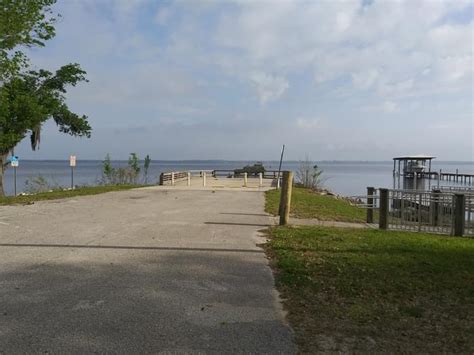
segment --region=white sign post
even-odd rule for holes
[[[19,161],[18,157],[13,155],[10,159],[10,163],[14,170],[14,196],[17,196],[17,168],[19,165]]]
[[[71,155],[69,158],[70,165],[71,169],[71,189],[74,189],[74,169],[76,166],[76,157],[75,155]]]

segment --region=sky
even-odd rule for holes
[[[474,6],[472,1],[413,0],[311,1],[235,1],[59,0],[53,10],[63,15],[56,27],[58,35],[44,47],[30,50],[29,56],[34,67],[54,70],[67,63],[80,63],[90,82],[68,90],[68,104],[75,113],[87,115],[93,128],[92,139],[75,138],[59,133],[53,122],[45,124],[39,151],[32,152],[26,140],[15,151],[22,159],[66,159],[72,153],[80,159],[101,159],[108,153],[115,159],[126,159],[131,151],[157,160],[206,159],[251,160],[278,160],[282,144],[286,144],[286,158],[294,160],[388,160],[395,156],[409,154],[431,154],[442,160],[474,161],[474,83],[473,78]]]

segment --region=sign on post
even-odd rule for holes
[[[71,171],[71,189],[74,189],[74,169],[76,166],[76,156],[74,155],[70,155],[69,159]]]
[[[19,165],[19,160],[18,156],[12,155],[10,159],[11,168],[12,166],[14,169],[14,196],[17,196],[17,178],[16,169]]]
[[[76,165],[76,157],[75,155],[71,155],[69,158],[70,163],[70,167],[75,167]]]
[[[10,159],[11,166],[14,167],[18,167],[19,165],[19,160],[17,156],[12,156]]]

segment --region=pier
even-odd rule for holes
[[[460,173],[457,168],[455,172],[432,171],[432,160],[436,158],[434,156],[418,155],[413,155],[411,156],[402,156],[393,158],[393,176],[402,176],[406,178],[410,178],[417,179],[421,178],[441,180],[467,184],[472,185],[474,182],[474,174]]]
[[[236,174],[234,170],[192,170],[188,171],[179,171],[165,172],[160,174],[159,185],[184,186],[195,186],[199,185],[203,187],[255,187],[260,188],[267,187],[276,187],[278,184],[278,171],[266,171],[258,173],[240,173]]]

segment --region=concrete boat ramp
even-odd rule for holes
[[[39,202],[26,206],[0,206],[0,353],[253,353],[296,353],[291,330],[286,324],[267,259],[258,244],[264,241],[258,231],[272,223],[272,219],[263,212],[265,187],[220,187],[216,186],[195,186],[153,187],[52,201]]]

